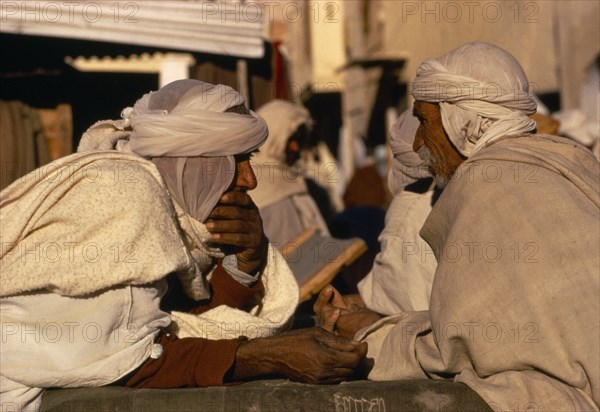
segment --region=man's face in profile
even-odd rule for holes
[[[420,124],[415,135],[415,140],[413,144],[413,150],[419,155],[435,178],[437,186],[441,188],[445,187],[458,167],[464,160],[450,141],[443,126],[439,104],[416,101],[414,105],[413,112],[418,119]]]
[[[285,162],[288,166],[292,166],[294,164],[300,159],[301,151],[308,145],[309,133],[309,129],[305,124],[301,124],[296,130],[288,139],[286,144],[285,155]]]

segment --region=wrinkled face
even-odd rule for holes
[[[236,165],[236,170],[234,178],[231,184],[225,192],[235,191],[240,192],[246,192],[255,189],[257,186],[257,180],[253,170],[250,164],[250,160],[252,153],[235,155]]]
[[[424,161],[435,178],[437,186],[441,188],[445,187],[458,167],[465,160],[455,148],[450,141],[445,131],[443,126],[439,104],[416,101],[414,104],[413,113],[419,119],[420,124],[415,135],[415,139],[413,145],[413,149],[421,158]]]
[[[242,192],[246,192],[255,189],[257,186],[257,180],[253,170],[250,164],[250,158],[255,152],[237,155],[235,157],[236,165],[236,169],[234,178],[231,184],[225,192],[235,191]],[[243,105],[239,105],[230,108],[225,112],[231,112],[249,116],[250,114],[249,110]]]

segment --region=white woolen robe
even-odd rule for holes
[[[552,136],[533,136],[501,140],[479,151],[461,165],[435,206],[421,231],[421,236],[430,244],[439,262],[435,275],[429,311],[405,312],[385,318],[358,333],[355,337],[369,343],[368,356],[375,361],[368,378],[379,380],[451,377],[468,385],[496,410],[523,410],[529,408],[548,411],[598,410],[600,400],[600,276],[600,228],[599,193],[600,165],[588,150],[566,139]]]

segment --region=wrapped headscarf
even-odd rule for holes
[[[425,163],[413,150],[413,144],[416,132],[419,126],[419,121],[412,113],[412,108],[403,112],[392,126],[390,133],[390,145],[393,156],[392,164],[388,178],[388,185],[392,194],[396,195],[402,192],[405,187],[421,179],[431,177],[431,175]]]
[[[124,109],[122,113],[123,121],[103,121],[92,126],[82,138],[78,151],[112,149],[134,153],[155,162],[171,194],[183,209],[195,219],[202,222],[206,219],[222,194],[230,185],[235,175],[235,162],[234,155],[252,152],[264,142],[267,136],[267,127],[265,122],[252,111],[249,116],[225,112],[230,108],[244,104],[244,98],[230,87],[223,85],[214,85],[191,79],[174,81],[157,91],[146,94],[131,108]],[[113,133],[95,133],[101,128],[112,128]]]
[[[274,100],[258,108],[257,112],[268,125],[269,137],[265,144],[251,161],[252,166],[258,181],[258,187],[253,191],[252,198],[260,209],[273,204],[291,195],[308,192],[303,175],[303,171],[299,163],[290,166],[285,163],[286,157],[286,148],[288,140],[301,125],[312,126],[312,119],[307,109],[302,106],[281,100]]]
[[[260,107],[257,112],[265,121],[268,125],[269,129],[269,140],[261,147],[260,156],[267,157],[272,160],[277,160],[284,162],[286,158],[285,154],[286,144],[290,136],[302,125],[312,126],[312,119],[309,112],[305,107],[282,100],[273,100]]]
[[[521,136],[536,129],[536,122],[528,117],[536,112],[536,103],[529,89],[529,85],[526,75],[518,62],[511,54],[496,46],[480,42],[473,42],[464,45],[439,58],[425,60],[417,70],[417,75],[412,87],[412,94],[415,100],[440,104],[443,126],[453,144],[464,156],[469,157],[479,149],[503,136]]]

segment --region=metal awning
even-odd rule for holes
[[[263,23],[263,13],[260,5],[254,2],[224,1],[138,1],[134,2],[116,1],[36,1],[0,2],[0,32],[16,34],[57,37],[145,46],[246,58],[260,58],[264,56]]]

